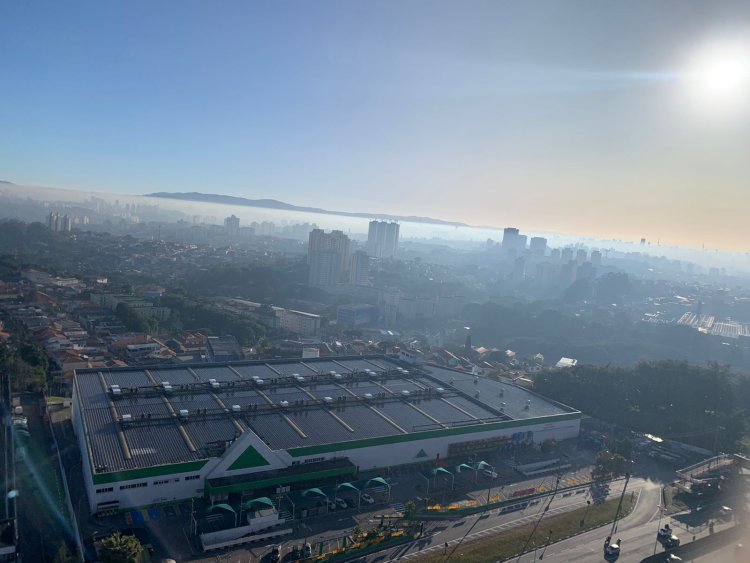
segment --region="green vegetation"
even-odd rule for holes
[[[72,553],[65,544],[61,544],[55,557],[54,563],[77,563],[82,559],[73,553]]]
[[[456,546],[449,546],[448,553],[452,555],[451,559],[465,563],[492,563],[512,557],[524,550],[532,551],[574,535],[596,528],[613,521],[620,498],[614,498],[601,503],[562,514],[545,517],[532,537],[535,524],[531,523]],[[444,562],[447,554],[442,549],[414,559],[421,563]],[[630,512],[634,502],[632,495],[627,495],[623,500],[620,516],[621,519]]]
[[[602,451],[597,455],[594,472],[594,477],[607,476],[605,475],[617,476],[625,473],[628,469],[628,460],[620,454],[608,451]]]
[[[242,346],[252,345],[266,333],[264,327],[251,319],[240,317],[220,309],[208,301],[184,295],[166,294],[161,299],[160,304],[171,309],[172,313],[169,323],[173,326],[189,330],[200,330],[206,333],[215,335],[232,334]]]
[[[140,563],[143,549],[137,538],[131,535],[124,535],[118,532],[115,532],[101,542],[98,550],[99,560],[105,563]]]
[[[47,359],[42,352],[39,356],[39,350],[35,345],[23,344],[19,347],[19,351],[15,351],[6,345],[0,343],[0,371],[9,373],[13,391],[17,392],[30,391],[37,391],[45,388],[47,380]]]
[[[154,319],[145,318],[137,314],[135,310],[122,301],[116,306],[115,313],[126,328],[131,331],[152,334],[157,330],[159,325],[157,321]]]
[[[675,361],[643,362],[632,368],[580,365],[570,369],[546,371],[535,378],[535,391],[572,406],[591,416],[629,428],[691,443],[711,450],[736,451],[748,428],[748,409],[750,405],[750,379],[730,373],[728,368],[715,364],[705,367]]]

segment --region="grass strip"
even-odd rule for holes
[[[534,527],[532,522],[494,535],[449,546],[447,552],[440,550],[413,559],[421,563],[433,563],[449,561],[459,561],[463,563],[491,563],[504,560],[519,555]],[[544,518],[526,547],[526,551],[532,551],[536,548],[542,549],[547,545],[604,525],[613,521],[619,501],[619,496],[599,504],[592,504],[586,513],[586,507]],[[620,518],[628,515],[635,501],[632,493],[624,497]]]

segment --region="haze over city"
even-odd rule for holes
[[[744,216],[748,136],[748,3],[687,1],[604,3],[409,2],[353,3],[344,2],[231,4],[220,10],[204,3],[160,4],[15,3],[3,5],[0,21],[0,62],[5,84],[0,93],[0,170],[4,179],[19,183],[137,194],[159,191],[198,191],[256,198],[271,197],[300,205],[431,217],[497,227],[513,224],[531,231],[638,240],[642,237],[671,244],[745,251],[749,232]]]

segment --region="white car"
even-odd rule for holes
[[[361,495],[361,500],[367,504],[374,504],[375,500],[372,496],[366,493]]]
[[[342,509],[346,509],[347,508],[347,504],[345,500],[341,498],[335,498],[334,501],[337,507],[338,508]]]
[[[495,479],[498,477],[498,473],[494,471],[488,469],[484,469],[483,472],[484,475],[490,478]]]

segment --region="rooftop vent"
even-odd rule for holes
[[[297,382],[302,383],[306,380],[305,379],[303,376],[297,375],[296,374],[295,378]]]
[[[282,408],[285,408],[289,406],[289,402],[287,400],[283,400],[279,403]]]
[[[333,372],[335,373],[333,375],[336,380],[339,380],[343,378],[343,376],[344,375]]]
[[[371,400],[373,397],[374,396],[370,393],[366,393],[365,392],[364,397],[367,400]]]
[[[265,383],[263,379],[256,379],[255,382],[257,385],[261,386]]]
[[[333,401],[333,399],[331,397],[327,396],[323,398],[323,401],[327,403],[332,403]]]
[[[242,409],[240,405],[234,404],[236,405],[232,405],[231,410],[232,408],[232,412],[236,413],[240,413]]]
[[[406,390],[402,390],[401,392],[402,396],[409,396],[411,394],[410,391]]]
[[[404,375],[409,375],[409,371],[405,369],[402,369],[401,372]]]
[[[441,394],[445,392],[445,389],[441,387],[437,387],[439,388],[436,388],[437,393],[439,393]]]
[[[184,419],[188,418],[189,414],[189,411],[186,409],[180,409],[179,412],[179,416]]]

